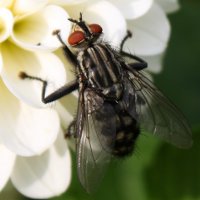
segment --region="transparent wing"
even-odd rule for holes
[[[115,113],[113,107],[108,103],[104,102],[102,98],[100,97],[94,92],[90,90],[86,90],[84,93],[84,104],[82,108],[82,112],[84,112],[84,122],[83,131],[77,144],[77,167],[79,179],[84,188],[90,193],[94,191],[97,187],[103,177],[111,158],[111,152],[113,148],[116,131],[115,120]]]
[[[192,143],[192,135],[191,130],[186,119],[179,109],[167,98],[154,86],[152,82],[141,73],[132,69],[128,74],[129,81],[126,85],[127,92],[131,87],[134,95],[135,106],[134,104],[133,107],[129,112],[133,115],[135,115],[141,123],[141,128],[165,140],[178,147],[183,148],[187,148],[191,147]]]

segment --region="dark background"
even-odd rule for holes
[[[172,33],[168,49],[165,58],[163,71],[154,77],[155,83],[158,87],[162,89],[163,93],[170,97],[173,101],[183,112],[187,117],[192,127],[194,138],[194,144],[192,148],[188,150],[181,150],[174,147],[155,138],[142,136],[138,142],[135,154],[130,158],[124,160],[117,165],[113,165],[107,174],[97,193],[93,195],[86,194],[81,187],[76,176],[75,161],[73,164],[73,172],[72,183],[68,191],[60,197],[54,198],[54,200],[101,200],[103,199],[128,200],[193,200],[200,199],[200,62],[200,0],[184,0],[180,1],[181,7],[180,11],[169,15],[169,19],[172,27]],[[5,191],[0,195],[0,199],[26,200],[14,192],[12,198],[7,197],[8,193]]]

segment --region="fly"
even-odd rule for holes
[[[64,52],[66,56],[74,65],[76,73],[76,78],[46,97],[47,81],[41,78],[29,75],[25,72],[20,72],[19,77],[22,79],[29,79],[42,82],[42,102],[47,103],[54,101],[76,90],[79,90],[78,107],[76,117],[69,127],[67,135],[73,135],[76,139],[77,168],[79,180],[85,189],[89,192],[96,188],[105,171],[112,157],[121,158],[131,155],[134,150],[135,144],[141,129],[153,134],[180,148],[189,148],[192,144],[192,136],[191,131],[186,119],[173,103],[164,96],[141,71],[147,67],[147,63],[139,57],[128,53],[123,50],[124,43],[132,35],[129,31],[121,43],[120,50],[113,49],[108,43],[104,42],[101,38],[103,31],[102,27],[98,24],[87,24],[83,21],[81,13],[79,20],[69,19],[74,25],[74,29],[67,39],[69,44],[77,53],[73,53],[63,41],[60,36],[60,31],[56,30],[53,34],[57,36],[63,47]]]

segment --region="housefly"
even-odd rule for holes
[[[122,41],[119,50],[113,48],[101,39],[103,31],[102,27],[98,24],[88,24],[84,22],[81,13],[79,20],[69,19],[74,25],[71,33],[68,38],[69,47],[65,44],[61,38],[59,30],[53,31],[63,45],[63,49],[66,56],[73,64],[76,74],[76,78],[51,94],[47,96],[45,95],[48,82],[38,77],[29,75],[25,72],[20,72],[19,77],[22,79],[29,79],[42,82],[42,102],[48,103],[58,99],[76,90],[79,92],[77,113],[75,118],[68,129],[68,135],[73,135],[76,139],[77,168],[79,180],[85,189],[89,192],[93,191],[102,177],[108,164],[112,158],[121,158],[125,157],[133,152],[137,138],[142,130],[153,134],[180,148],[189,148],[192,144],[192,137],[190,128],[184,116],[171,101],[164,96],[142,72],[147,66],[146,62],[137,56],[129,54],[123,50],[124,43],[132,34],[128,31],[126,36]],[[71,49],[75,49],[72,53]]]

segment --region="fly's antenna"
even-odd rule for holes
[[[87,38],[90,38],[92,34],[90,32],[87,26],[86,25],[85,21],[81,20],[84,18],[82,18],[82,14],[80,11],[80,14],[79,21],[76,20],[71,18],[67,19],[73,23],[77,24],[80,28],[84,31]]]

